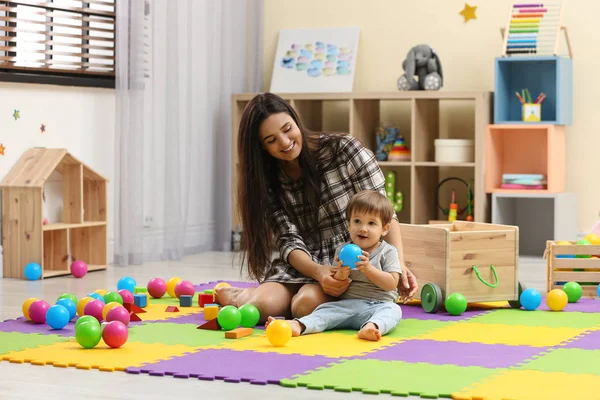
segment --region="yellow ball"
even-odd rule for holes
[[[182,281],[182,278],[178,277],[171,277],[167,282],[166,287],[167,285],[167,293],[168,293],[170,297],[175,298],[177,297],[175,293],[175,287],[178,283]]]
[[[266,333],[267,338],[272,345],[278,347],[285,346],[292,336],[292,329],[290,325],[287,321],[283,320],[274,320],[267,326]]]
[[[561,289],[553,289],[547,294],[546,302],[549,308],[554,311],[562,311],[566,306],[568,302],[568,297],[566,293]]]
[[[594,233],[590,233],[585,236],[584,239],[591,243],[593,245],[600,245],[600,236]]]
[[[33,298],[29,298],[23,303],[22,308],[23,315],[27,320],[31,320],[29,314],[29,308],[34,301],[39,300],[36,298],[31,297]]]
[[[103,307],[102,316],[104,321],[106,321],[106,316],[108,312],[109,311],[113,308],[119,306],[121,306],[121,304],[117,302],[110,302]]]
[[[100,296],[104,296],[107,292],[108,291],[103,289],[99,289],[94,292],[100,295]]]
[[[79,316],[83,316],[85,315],[84,312],[85,306],[91,301],[95,299],[87,296],[80,299],[77,305],[77,313]]]

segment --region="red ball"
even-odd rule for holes
[[[107,323],[104,327],[102,331],[102,337],[104,341],[109,347],[114,348],[118,348],[127,342],[128,338],[128,329],[126,325],[120,321],[113,321]]]
[[[50,307],[49,303],[44,300],[36,300],[30,305],[29,310],[29,314],[31,321],[38,324],[42,324],[46,322],[46,313]]]
[[[101,323],[103,319],[102,312],[105,305],[103,301],[97,300],[93,300],[89,302],[85,305],[84,311],[84,315],[88,315],[92,316],[98,320]]]
[[[164,280],[160,278],[153,278],[148,282],[147,287],[148,292],[151,297],[155,298],[159,298],[163,297],[167,290],[166,284]]]
[[[189,295],[193,296],[195,292],[194,286],[190,281],[186,281],[184,280],[180,282],[175,286],[175,292],[177,299],[178,297],[179,300],[182,295]]]
[[[109,322],[115,321],[119,321],[126,325],[127,326],[130,322],[130,314],[124,307],[120,306],[116,306],[108,311],[106,315],[106,321]]]
[[[134,303],[134,295],[129,290],[125,289],[122,289],[117,292],[121,295],[121,296],[123,300],[123,304],[128,303]]]

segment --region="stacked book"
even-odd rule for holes
[[[542,174],[503,174],[502,179],[502,189],[515,189],[519,190],[524,189],[537,190],[541,190],[546,189],[547,185],[546,176]]]

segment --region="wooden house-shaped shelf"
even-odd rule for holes
[[[26,151],[8,173],[0,185],[2,192],[2,234],[3,256],[3,278],[24,278],[24,267],[31,262],[37,262],[43,269],[43,278],[70,274],[71,261],[82,260],[88,265],[88,271],[107,269],[107,186],[108,180],[71,155],[66,149],[44,148],[33,148]],[[43,196],[44,184],[53,172],[62,175],[62,221],[43,224]]]

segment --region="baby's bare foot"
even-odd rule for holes
[[[371,323],[367,323],[358,333],[358,336],[360,339],[372,341],[378,341],[381,339],[381,335],[378,328],[375,324]]]
[[[222,306],[231,305],[237,307],[239,307],[238,301],[238,297],[244,289],[240,288],[230,287],[222,287],[215,290],[214,294],[215,302]]]
[[[300,335],[302,331],[302,325],[296,320],[285,320],[285,322],[289,323],[292,329],[292,336],[295,337],[300,336]],[[266,322],[265,323],[265,328],[268,327],[268,326],[271,322],[277,320],[273,317],[269,316]]]

